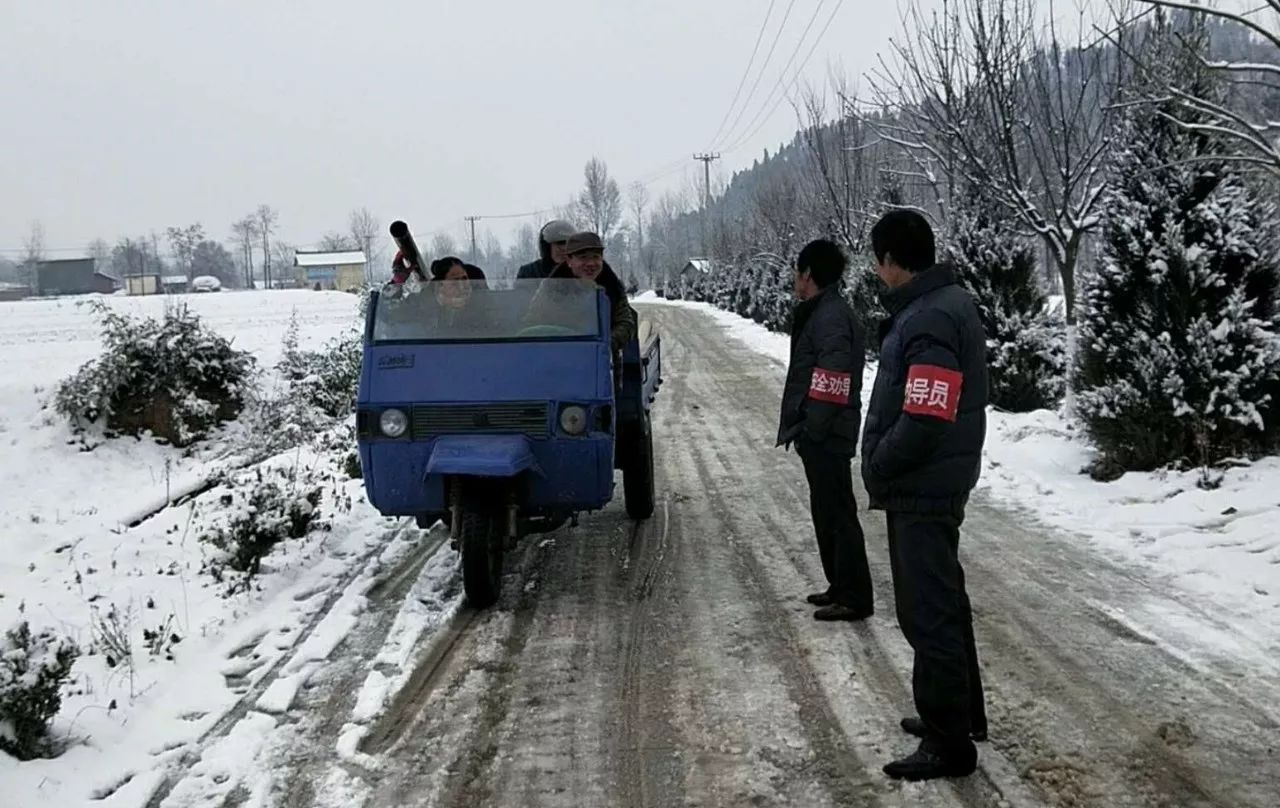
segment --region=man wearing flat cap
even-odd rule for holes
[[[605,247],[599,236],[592,232],[578,232],[568,237],[564,249],[566,260],[551,272],[549,278],[575,278],[596,283],[604,290],[611,304],[611,320],[612,324],[611,343],[613,351],[617,353],[636,335],[638,327],[638,314],[629,304],[624,286],[603,257]]]

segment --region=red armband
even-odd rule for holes
[[[904,394],[903,411],[912,414],[934,417],[952,422],[956,421],[964,374],[954,370],[933,365],[911,365],[909,370]]]
[[[851,374],[826,370],[822,368],[815,368],[812,373],[808,397],[814,400],[837,404],[845,405],[849,403],[851,388]]]

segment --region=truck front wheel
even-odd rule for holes
[[[493,605],[498,599],[501,585],[503,554],[505,542],[502,528],[504,523],[500,512],[479,507],[474,503],[464,503],[461,516],[460,533],[460,546],[464,589],[468,602],[476,608],[483,609]]]

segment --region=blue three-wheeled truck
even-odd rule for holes
[[[613,497],[615,468],[622,471],[626,511],[635,520],[650,518],[655,506],[653,437],[650,408],[661,382],[661,342],[645,321],[618,357],[610,348],[610,307],[605,293],[593,282],[566,278],[489,284],[474,280],[419,283],[413,278],[371,294],[365,329],[364,358],[358,394],[357,433],[366,492],[371,503],[384,515],[412,516],[425,528],[443,519],[461,556],[464,588],[470,604],[486,608],[498,599],[504,552],[522,536],[556,529],[578,513],[602,509]],[[421,266],[421,258],[402,221],[391,227],[401,249]]]

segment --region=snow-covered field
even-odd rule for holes
[[[1275,521],[1280,515],[1280,458],[1268,458],[1248,466],[1226,470],[1217,489],[1200,488],[1201,472],[1130,473],[1113,483],[1098,483],[1080,472],[1094,456],[1089,444],[1065,412],[1041,411],[1023,414],[991,412],[983,472],[978,494],[1092,542],[1100,551],[1143,564],[1167,576],[1168,584],[1196,597],[1222,624],[1231,626],[1231,633],[1205,636],[1167,626],[1178,642],[1198,641],[1223,654],[1273,665],[1270,651],[1280,633],[1280,536]],[[753,322],[703,303],[664,301],[650,294],[642,302],[699,308],[722,324],[728,334],[785,366],[789,358],[789,336],[771,332]],[[868,397],[875,368],[869,365],[863,389]]]
[[[146,786],[130,778],[157,767],[155,756],[180,748],[215,724],[246,688],[278,662],[298,666],[324,649],[294,649],[298,626],[324,611],[349,587],[355,610],[362,580],[352,569],[371,558],[405,552],[406,541],[388,538],[396,525],[364,505],[359,481],[333,482],[322,505],[332,529],[292,543],[268,559],[258,590],[228,598],[201,567],[207,548],[195,539],[202,517],[217,509],[218,489],[173,507],[157,510],[243,457],[248,447],[233,427],[192,453],[125,436],[83,452],[64,420],[46,405],[59,383],[100,352],[99,330],[93,314],[75,299],[0,302],[0,548],[0,631],[25,618],[35,630],[51,628],[72,638],[82,648],[113,643],[123,660],[101,653],[79,658],[53,734],[71,746],[60,759],[20,764],[0,753],[3,806],[80,805],[89,797]],[[266,386],[275,384],[270,370],[281,354],[281,340],[296,311],[302,348],[314,348],[356,324],[359,300],[350,294],[284,291],[135,298],[98,298],[119,311],[160,317],[166,304],[185,303],[209,325],[258,358]],[[271,460],[270,465],[289,468],[333,462],[305,449]],[[337,642],[342,625],[312,635]],[[290,694],[275,692],[270,699],[287,703]],[[349,496],[351,510],[334,507]],[[144,630],[159,638],[147,644]]]

